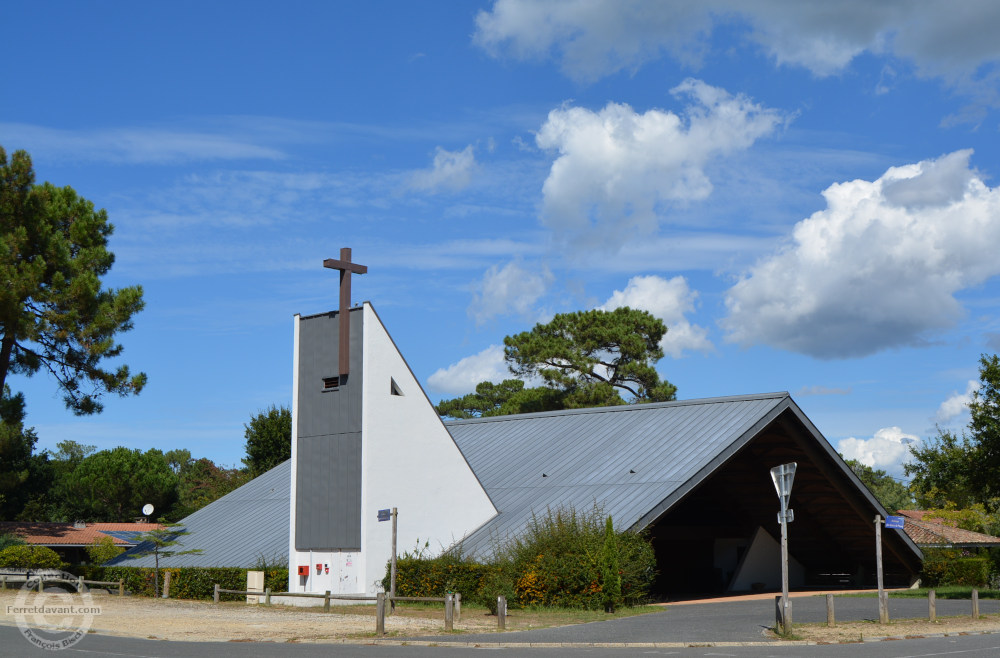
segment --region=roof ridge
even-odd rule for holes
[[[446,426],[497,421],[505,421],[515,419],[540,418],[597,413],[607,413],[689,406],[747,401],[767,399],[783,399],[792,397],[787,391],[768,393],[727,396],[635,404],[569,409],[508,415],[449,420],[444,422]]]

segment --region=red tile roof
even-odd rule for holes
[[[157,523],[129,523],[87,523],[88,528],[94,528],[102,532],[116,532],[120,531],[139,532],[147,532],[153,530],[161,529],[165,526]]]
[[[938,518],[928,517],[927,510],[902,510],[897,513],[904,516],[904,532],[919,546],[979,546],[986,545],[993,546],[1000,545],[1000,538],[984,534],[961,529],[944,523]]]
[[[103,533],[110,531],[129,531],[144,532],[162,527],[156,523],[89,523],[84,527],[78,528],[72,523],[42,522],[0,522],[0,534],[10,533],[21,537],[27,544],[42,545],[72,545],[83,546],[90,545],[96,540],[111,536]],[[112,542],[117,545],[130,546],[134,544],[112,536]]]

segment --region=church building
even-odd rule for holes
[[[370,595],[379,589],[391,556],[393,511],[397,511],[397,552],[421,551],[430,556],[449,550],[485,560],[500,543],[518,534],[537,516],[562,509],[611,515],[617,530],[645,531],[654,545],[659,573],[655,596],[780,588],[778,499],[769,469],[790,462],[798,464],[790,501],[795,520],[787,525],[792,588],[875,585],[875,520],[888,514],[786,392],[551,412],[442,422],[371,304],[350,305],[350,277],[367,269],[350,261],[350,249],[323,264],[342,273],[338,311],[294,318],[292,459],[187,518],[183,543],[203,553],[160,560],[168,566],[248,566],[252,554],[272,562],[287,554],[290,591]],[[921,552],[902,530],[882,528],[885,585],[908,586],[920,570]],[[255,507],[264,514],[249,532],[244,526]],[[142,566],[145,559],[117,559],[116,563]]]

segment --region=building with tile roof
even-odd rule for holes
[[[923,548],[959,548],[1000,547],[1000,538],[959,528],[945,522],[941,519],[929,516],[926,510],[901,510],[896,513],[904,517],[904,530],[914,543]]]
[[[54,550],[68,563],[80,563],[87,560],[86,547],[105,537],[111,537],[113,543],[126,550],[137,545],[137,535],[163,526],[156,523],[100,523],[20,522],[0,522],[0,534],[13,534],[23,539],[27,544],[45,546]]]

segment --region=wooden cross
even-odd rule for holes
[[[341,376],[349,375],[350,367],[349,361],[350,353],[350,330],[349,313],[351,305],[351,274],[367,274],[367,266],[359,265],[351,262],[351,248],[341,248],[340,253],[340,259],[325,259],[323,264],[325,268],[340,270],[339,323],[339,371]]]

